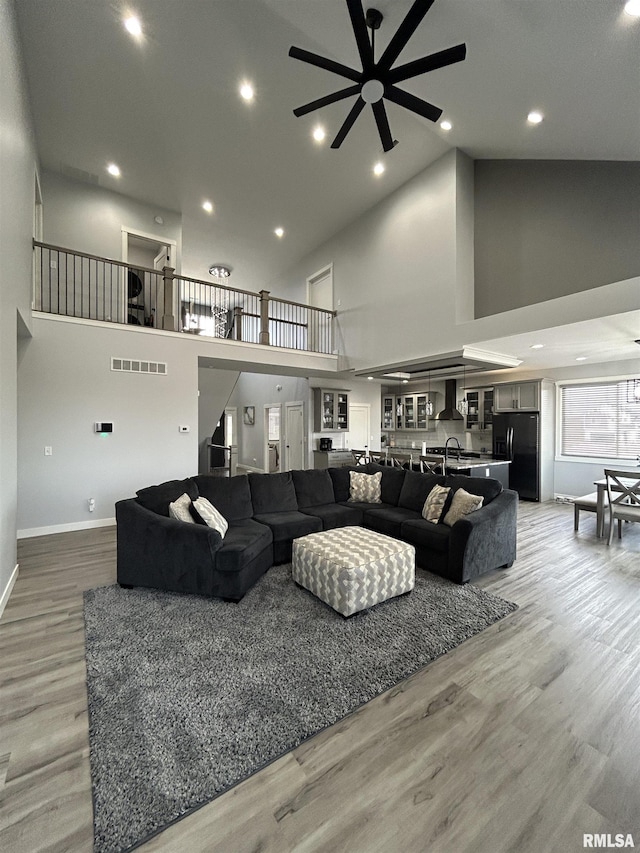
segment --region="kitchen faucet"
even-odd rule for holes
[[[458,453],[458,457],[459,459],[462,451],[462,448],[458,438],[455,436],[450,436],[445,443],[445,464],[448,460],[449,456],[449,451],[448,449],[450,440],[456,442]]]

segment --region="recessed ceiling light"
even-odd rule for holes
[[[133,16],[128,16],[124,21],[124,25],[128,32],[135,37],[139,37],[142,33],[142,29],[140,21],[137,17]]]
[[[159,225],[163,225],[164,224],[164,220],[162,216],[158,215],[154,217],[154,221]]]
[[[445,120],[440,123],[441,130],[442,129],[448,131],[452,129],[452,125],[450,121]]]
[[[372,381],[374,377],[373,376],[369,376],[366,378],[370,381]]]
[[[240,87],[240,94],[242,98],[246,101],[251,101],[254,96],[254,90],[251,84],[247,82],[243,82]]]
[[[119,177],[121,173],[119,168],[115,163],[111,163],[107,166],[107,170],[109,174],[115,177]]]
[[[527,121],[532,124],[538,124],[543,121],[543,116],[540,112],[536,111],[531,111],[527,117]]]
[[[402,384],[408,384],[409,379],[403,379],[402,382]]]
[[[640,16],[640,0],[628,0],[624,7],[625,13],[631,16]]]
[[[534,344],[529,346],[532,349],[540,349],[544,347],[544,345],[542,344]]]
[[[318,142],[322,142],[325,138],[326,134],[324,128],[318,125],[313,131],[313,136],[314,140]]]
[[[277,227],[274,231],[275,235],[279,238],[282,238],[284,235],[284,229],[281,227]]]
[[[385,166],[382,162],[378,162],[373,166],[373,171],[376,176],[379,176],[383,174],[385,170]]]
[[[587,359],[587,357],[585,356],[579,356],[581,357],[576,357],[575,361],[583,361]]]
[[[213,205],[211,201],[207,200],[205,200],[202,205],[202,207],[206,212],[211,213],[213,210]]]

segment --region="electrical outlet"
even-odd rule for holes
[[[180,425],[179,428],[179,432],[182,433],[189,433],[191,428],[187,425]]]
[[[95,499],[89,497],[88,502],[88,511],[92,513],[95,509]]]
[[[44,449],[44,455],[47,456],[51,456],[53,455],[51,446],[45,446]]]

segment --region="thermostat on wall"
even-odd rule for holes
[[[95,433],[113,433],[113,422],[95,422]]]

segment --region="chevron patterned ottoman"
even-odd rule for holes
[[[345,617],[412,590],[415,584],[415,546],[363,528],[351,526],[310,534],[293,540],[292,576],[295,582],[308,590]]]

